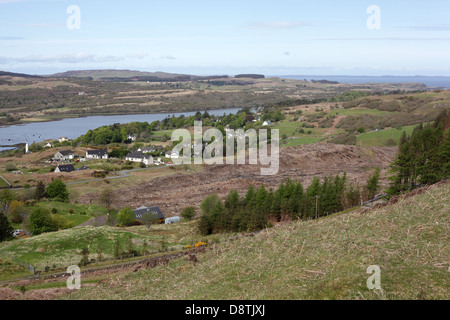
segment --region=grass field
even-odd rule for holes
[[[231,242],[221,242],[214,249],[198,257],[200,261],[194,264],[186,259],[173,260],[167,265],[134,273],[118,275],[93,287],[86,287],[71,295],[69,299],[209,299],[259,299],[353,299],[357,300],[374,299],[450,299],[449,257],[449,236],[450,232],[448,203],[450,198],[450,184],[441,187],[432,189],[420,195],[401,200],[396,204],[362,214],[354,212],[334,215],[318,220],[291,223],[263,231],[254,237],[244,237]],[[367,287],[368,278],[372,275],[367,273],[368,266],[377,265],[381,270],[381,289],[371,290]]]
[[[397,144],[397,146],[404,131],[405,131],[407,135],[411,135],[412,132],[416,125],[411,126],[406,126],[399,129],[395,128],[382,130],[378,131],[364,133],[357,136],[357,145],[362,146],[385,146],[390,138]]]
[[[7,187],[8,185],[0,176],[0,187]]]
[[[344,116],[342,115],[349,116],[356,116],[365,114],[376,115],[383,115],[392,113],[393,112],[382,111],[375,109],[359,109],[355,108],[347,109],[340,108],[342,109],[335,109],[330,111],[328,115],[340,116]]]
[[[91,205],[74,204],[65,202],[51,201],[44,202],[38,202],[35,207],[41,207],[46,209],[51,212],[53,208],[56,209],[58,214],[60,214],[66,219],[69,224],[73,226],[77,226],[89,220],[94,216],[98,216],[105,215],[107,212],[106,208],[100,206],[95,204]],[[73,214],[68,212],[73,209]]]
[[[199,235],[195,221],[166,225],[153,225],[148,230],[146,226],[137,226],[124,228],[104,226],[100,227],[79,227],[51,233],[47,233],[25,239],[20,239],[2,243],[0,249],[0,271],[2,267],[1,261],[10,261],[12,266],[0,273],[0,281],[30,274],[12,262],[17,261],[33,265],[37,270],[42,271],[48,266],[51,270],[65,270],[68,266],[79,264],[81,257],[80,252],[83,247],[87,247],[90,252],[89,259],[97,259],[100,250],[104,260],[103,264],[113,262],[116,240],[120,242],[120,250],[126,253],[129,248],[129,237],[131,237],[133,249],[142,254],[156,254],[167,251],[183,250],[186,245],[193,245],[198,241],[214,240],[227,235],[204,237]]]

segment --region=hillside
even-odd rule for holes
[[[44,77],[32,77],[16,74],[0,73],[0,124],[13,124],[92,115],[156,113],[179,112],[233,108],[256,107],[279,104],[283,106],[316,101],[324,101],[348,92],[355,91],[367,93],[409,92],[424,91],[426,87],[414,84],[402,84],[394,87],[389,84],[356,85],[348,84],[324,84],[305,81],[274,78],[261,78],[257,75],[239,75],[237,79],[222,75],[198,76],[157,72],[145,72],[125,70],[86,70],[84,71],[71,71]],[[251,78],[240,78],[244,76]]]
[[[432,186],[421,194],[401,199],[395,204],[363,213],[359,211],[331,216],[315,221],[300,222],[283,225],[262,232],[253,237],[244,237],[234,241],[221,243],[206,253],[198,256],[199,262],[195,264],[183,259],[174,260],[167,265],[114,277],[94,287],[85,288],[71,295],[71,299],[266,299],[450,299],[448,270],[449,266],[449,215],[450,183],[438,186]],[[369,275],[365,272],[370,265],[378,265],[381,269],[381,291],[369,291],[365,285]]]
[[[376,299],[450,299],[448,271],[449,267],[449,215],[450,183],[443,182],[416,191],[406,196],[392,199],[386,206],[370,210],[358,210],[337,214],[316,220],[281,224],[252,236],[246,236],[230,239],[219,236],[205,253],[194,253],[195,259],[182,258],[167,260],[162,265],[145,263],[141,265],[83,275],[81,291],[69,293],[64,287],[66,279],[17,283],[0,287],[0,297],[10,299],[146,299],[151,300],[168,299],[199,300],[222,299],[255,300],[346,299],[357,300]],[[367,287],[367,268],[372,265],[380,266],[381,272],[381,290],[370,291]],[[55,251],[55,242],[48,233],[39,237],[39,241],[52,241],[48,248]],[[25,294],[16,291],[19,285],[28,286]],[[185,229],[183,223],[173,229],[178,233]],[[129,230],[138,234],[144,232],[140,228]],[[71,234],[67,233],[64,244],[69,243]],[[105,228],[97,232],[106,232]]]

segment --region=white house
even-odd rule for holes
[[[61,137],[57,140],[61,143],[65,141],[68,141],[68,138],[66,137]]]
[[[145,165],[149,165],[154,163],[153,158],[151,155],[148,155],[138,151],[133,151],[126,155],[125,160],[135,162],[141,162],[145,164]]]
[[[108,154],[106,149],[99,149],[97,150],[87,150],[86,153],[86,159],[108,159]]]
[[[71,150],[64,150],[57,152],[54,156],[54,160],[59,161],[69,160],[74,159],[75,155]]]
[[[172,152],[166,152],[165,155],[166,158],[177,159],[179,158],[179,153],[175,151],[170,151]]]
[[[130,134],[127,136],[127,140],[134,141],[136,141],[136,136],[132,134]]]

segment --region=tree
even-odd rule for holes
[[[217,194],[212,194],[206,198],[202,203],[200,207],[201,207],[202,214],[200,218],[199,225],[199,231],[204,235],[212,234],[216,225],[217,220],[220,209],[217,205],[221,201]]]
[[[48,197],[53,199],[57,199],[61,201],[67,201],[69,197],[69,193],[65,184],[59,179],[54,179],[47,187],[47,188],[46,192]]]
[[[44,184],[41,180],[37,183],[34,195],[34,198],[37,202],[46,196],[45,186]]]
[[[23,222],[28,212],[27,208],[25,207],[25,203],[21,201],[13,200],[10,205],[9,211],[9,215],[11,222],[16,223],[18,224]]]
[[[120,258],[122,253],[121,249],[121,245],[119,239],[120,238],[117,238],[114,245],[114,257],[116,258]]]
[[[80,264],[82,266],[84,266],[89,263],[89,257],[90,251],[88,247],[86,246],[85,246],[81,249],[80,253],[81,257]]]
[[[110,210],[113,198],[113,192],[111,188],[107,187],[108,188],[103,189],[99,197],[99,203],[105,207],[106,207],[108,214]]]
[[[151,225],[155,223],[159,220],[159,218],[157,214],[153,212],[147,212],[142,216],[141,221],[147,228],[149,231],[151,226]]]
[[[0,211],[6,214],[8,213],[10,204],[12,201],[16,199],[15,195],[12,191],[8,189],[5,189],[0,192]]]
[[[186,207],[182,210],[181,215],[183,218],[190,221],[191,220],[195,217],[196,213],[195,207],[191,206],[187,207]]]
[[[12,237],[13,228],[11,226],[6,216],[1,212],[0,213],[0,242],[2,242],[11,239]]]
[[[376,168],[373,174],[368,178],[366,186],[366,190],[368,199],[373,199],[380,189],[380,168]]]
[[[55,222],[52,218],[50,213],[47,209],[36,207],[30,215],[28,225],[30,232],[36,235],[46,232],[50,232],[59,230]]]
[[[97,259],[98,261],[102,261],[103,259],[104,247],[104,243],[105,239],[102,237],[98,239],[97,240]]]
[[[361,194],[360,193],[360,188],[359,184],[355,185],[354,184],[350,184],[346,191],[345,196],[349,207],[353,207],[359,205],[360,203]]]
[[[118,223],[123,226],[128,226],[132,225],[135,221],[136,220],[135,215],[131,207],[124,207],[120,212],[118,216]]]

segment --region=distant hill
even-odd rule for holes
[[[14,73],[10,72],[0,71],[0,76],[10,76],[14,77],[31,78],[42,78],[42,76],[35,75],[31,75],[19,73]]]
[[[224,78],[228,78],[228,75],[208,76],[199,76],[183,74],[179,74],[160,72],[146,72],[131,70],[124,70],[107,69],[103,70],[89,70],[69,71],[61,73],[57,73],[49,76],[50,77],[65,78],[81,78],[104,81],[147,81],[154,82],[165,81],[169,82],[174,81],[186,81],[203,80]]]

